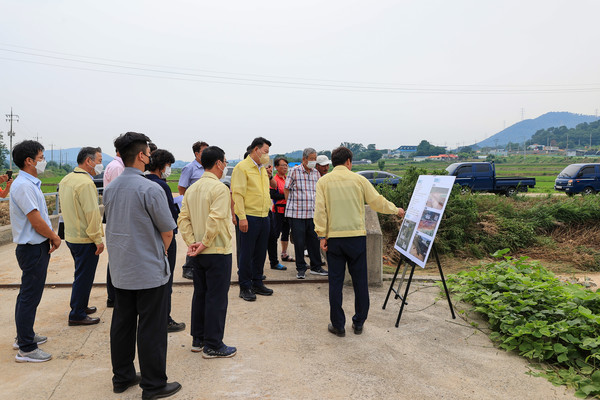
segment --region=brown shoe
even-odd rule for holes
[[[93,314],[93,313],[97,312],[97,308],[94,306],[90,307],[87,307],[85,311],[85,313],[89,315],[89,314]]]
[[[68,323],[69,326],[91,325],[97,324],[100,322],[100,318],[97,318],[86,316],[87,317],[81,320],[69,320]]]

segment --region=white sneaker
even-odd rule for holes
[[[20,349],[17,353],[15,360],[17,362],[44,362],[48,361],[52,359],[52,355],[43,351],[39,348],[37,348],[30,352],[22,352]]]
[[[35,334],[34,338],[34,342],[38,345],[45,343],[46,343],[48,338],[44,336],[36,334]],[[13,349],[18,351],[19,347],[17,340],[17,337],[15,337],[15,341],[13,345]]]

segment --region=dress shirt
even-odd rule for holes
[[[167,198],[167,202],[172,215],[175,222],[177,222],[178,217],[179,213],[179,207],[175,204],[171,188],[170,188],[165,180],[152,173],[145,174],[146,178],[158,184],[165,192]],[[174,235],[178,232],[177,228],[173,230]]]
[[[104,197],[106,220],[106,243],[109,256],[109,267],[113,285],[119,289],[136,290],[155,288],[167,283],[170,276],[170,268],[160,232],[168,232],[175,229],[176,225],[170,212],[164,190],[157,184],[145,178],[142,172],[136,168],[126,167],[123,172],[104,189]]]
[[[41,216],[52,230],[52,226],[48,214],[48,210],[44,196],[41,190],[41,181],[37,178],[21,170],[12,184],[10,198],[10,218],[14,243],[21,244],[39,244],[48,239],[36,232],[26,216],[33,210],[38,210]]]
[[[365,202],[376,212],[388,214],[394,214],[398,212],[398,208],[379,193],[366,178],[349,170],[344,165],[338,165],[329,173],[320,178],[316,186],[316,201],[314,221],[316,234],[320,237],[330,238],[364,236],[366,235],[364,209]]]
[[[103,187],[105,187],[113,180],[122,173],[125,167],[121,158],[117,156],[106,166],[104,171],[103,180]]]
[[[178,224],[183,238],[188,246],[199,241],[207,248],[200,254],[232,254],[230,225],[231,221],[231,204],[229,188],[212,173],[206,171],[201,178],[186,190],[183,200],[182,207],[178,220]]]
[[[231,178],[231,189],[234,202],[234,211],[240,220],[246,219],[246,215],[258,217],[267,217],[271,203],[269,187],[269,179],[265,168],[259,168],[251,157],[247,155],[247,158],[238,163],[234,169]]]
[[[289,192],[285,212],[285,216],[289,218],[306,219],[312,219],[314,215],[315,201],[316,185],[320,175],[316,169],[311,169],[307,172],[303,165],[299,164],[291,169],[286,180],[285,187]]]
[[[65,176],[59,183],[59,196],[61,211],[65,229],[65,241],[78,244],[89,243],[101,244],[103,240],[102,218],[99,209],[97,190],[90,174],[81,168],[76,167],[74,171]]]
[[[178,186],[187,188],[201,178],[204,172],[204,167],[195,159],[188,164],[184,168],[183,166],[178,184]]]

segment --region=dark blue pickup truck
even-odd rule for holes
[[[600,163],[590,163],[588,164],[572,164],[563,169],[556,179],[554,189],[560,191],[564,191],[567,195],[571,196],[578,193],[583,193],[581,195],[594,194],[600,190]]]
[[[479,191],[503,194],[507,196],[514,196],[518,191],[525,192],[536,185],[535,178],[515,177],[496,177],[495,167],[494,163],[484,162],[468,162],[464,163],[454,163],[447,167],[448,175],[452,175],[456,176],[455,184],[459,184],[463,188],[463,192],[474,191]]]

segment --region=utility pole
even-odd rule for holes
[[[8,133],[10,140],[9,164],[9,169],[12,170],[12,158],[13,142],[13,138],[15,134],[13,130],[13,121],[19,122],[19,116],[14,114],[13,115],[12,106],[10,114],[5,114],[7,123],[8,122],[10,122],[10,130]]]
[[[39,141],[39,140],[41,137],[40,138],[39,133],[36,133],[36,137],[35,135],[36,141],[40,142]]]
[[[521,108],[521,121],[525,120],[524,119],[524,108]]]
[[[53,162],[53,156],[54,148],[54,144],[50,144],[51,148],[51,162]]]

